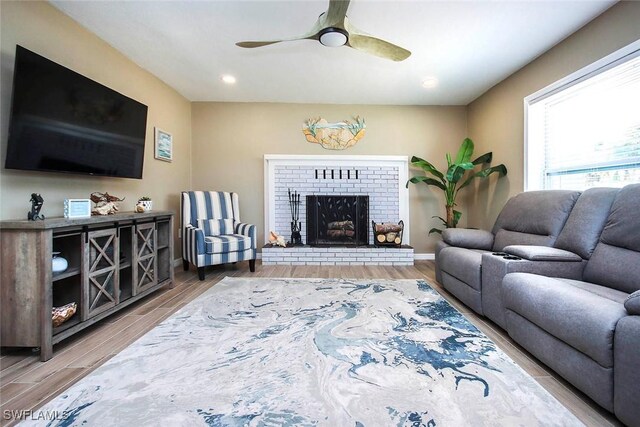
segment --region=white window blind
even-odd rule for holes
[[[617,187],[640,182],[640,55],[632,58],[573,84],[557,89],[549,95],[529,104],[527,125],[528,147],[527,151],[528,189],[562,189],[581,190],[599,186]]]

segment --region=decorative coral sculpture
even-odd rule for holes
[[[117,213],[119,209],[116,203],[125,200],[115,196],[109,195],[107,192],[103,193],[97,192],[91,193],[90,199],[95,203],[95,207],[92,211],[92,215],[109,215]]]

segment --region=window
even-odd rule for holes
[[[597,63],[525,99],[526,117],[525,181],[527,190],[548,189],[584,190],[593,187],[620,187],[632,183],[640,183],[640,50],[637,42],[622,51]]]

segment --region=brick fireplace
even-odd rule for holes
[[[335,244],[333,248],[320,247],[276,248],[263,248],[262,257],[264,264],[292,264],[329,265],[360,264],[413,265],[413,249],[406,246],[402,248],[381,248],[361,245],[374,242],[371,221],[379,222],[397,222],[402,219],[404,223],[403,245],[410,245],[410,227],[408,191],[405,186],[408,176],[408,158],[404,156],[301,155],[264,155],[265,190],[265,239],[268,239],[269,231],[274,231],[284,236],[288,242],[291,236],[291,219],[288,194],[289,190],[296,191],[301,195],[300,212],[299,216],[302,227],[301,233],[304,243],[308,244],[308,216],[306,196],[339,197],[367,196],[368,218],[364,225],[368,235],[357,248],[345,248]]]

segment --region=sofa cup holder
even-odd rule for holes
[[[512,255],[511,255],[505,252],[495,252],[491,254],[495,256],[499,256],[506,260],[523,260],[521,259],[523,258]]]

